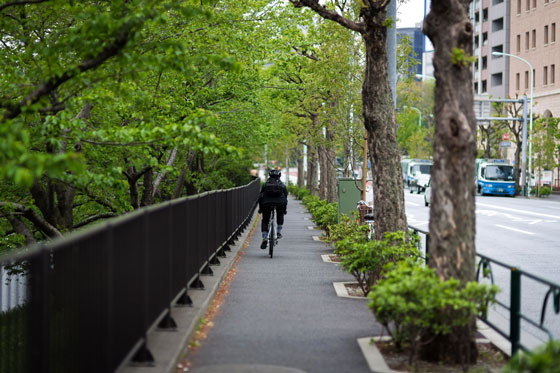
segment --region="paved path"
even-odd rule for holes
[[[335,264],[323,262],[320,255],[333,252],[324,242],[313,241],[312,235],[321,235],[320,231],[307,229],[312,225],[311,216],[299,202],[291,199],[288,206],[283,237],[275,251],[273,260],[268,257],[268,250],[260,250],[260,224],[243,256],[237,265],[238,272],[231,283],[229,292],[214,322],[214,326],[197,351],[190,353],[191,372],[278,372],[371,372],[355,339],[381,334],[381,327],[368,309],[366,300],[336,297],[333,282],[352,281],[353,277],[343,271]]]

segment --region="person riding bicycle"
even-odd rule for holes
[[[261,244],[261,249],[265,249],[267,245],[268,225],[272,211],[276,209],[277,225],[277,237],[278,239],[282,238],[281,232],[283,227],[284,220],[284,216],[287,212],[287,198],[288,194],[286,186],[280,180],[281,172],[277,169],[273,169],[269,171],[269,178],[262,186],[258,201],[259,205],[259,212],[263,213],[261,227],[263,241]]]

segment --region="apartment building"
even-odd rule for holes
[[[423,63],[422,56],[423,51],[424,47],[424,35],[422,32],[420,25],[416,25],[416,27],[401,28],[397,28],[397,42],[400,43],[404,35],[409,36],[412,47],[414,54],[411,53],[410,57],[415,59],[418,62],[410,72],[413,77],[417,74],[422,74],[423,69],[422,68]]]
[[[474,27],[473,42],[474,55],[477,59],[473,68],[473,86],[475,96],[489,96],[493,98],[508,98],[510,81],[509,60],[503,57],[493,56],[492,52],[510,53],[510,0],[476,0],[471,3],[470,16]]]
[[[528,61],[532,66],[534,76],[533,87],[534,104],[533,109],[535,115],[560,117],[560,0],[512,0],[511,7],[511,54],[518,56]],[[510,88],[511,97],[526,95],[530,97],[531,69],[528,64],[515,58],[509,58],[510,68],[509,74]]]

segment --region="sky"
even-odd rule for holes
[[[397,28],[406,27],[415,27],[416,23],[422,22],[424,14],[424,0],[408,0],[403,4],[399,2],[401,1],[397,1]],[[429,11],[429,9],[426,10]]]

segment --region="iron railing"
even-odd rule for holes
[[[246,186],[225,190],[209,192],[144,208],[98,226],[0,260],[0,266],[24,275],[27,285],[26,303],[0,314],[0,372],[113,372],[131,356],[133,361],[150,362],[153,358],[147,347],[147,332],[156,325],[161,328],[174,328],[175,324],[170,315],[172,304],[191,304],[188,289],[204,287],[199,275],[212,273],[210,265],[219,263],[219,259],[248,224],[256,205],[260,184],[258,178]]]
[[[497,299],[496,304],[509,312],[509,330],[505,330],[486,318],[480,319],[505,338],[511,342],[511,354],[513,355],[521,349],[527,351],[531,350],[529,347],[521,343],[521,321],[526,322],[533,327],[547,335],[550,340],[555,339],[550,330],[544,326],[546,312],[548,308],[549,301],[552,297],[553,307],[555,314],[560,314],[560,285],[547,280],[528,272],[522,270],[515,266],[510,265],[484,255],[477,253],[477,262],[476,279],[480,282],[482,277],[489,278],[490,282],[494,285],[494,275],[492,269],[492,265],[498,266],[507,269],[510,273],[510,301],[509,305]],[[521,302],[521,285],[523,276],[538,283],[548,289],[544,295],[543,301],[540,314],[540,320],[534,320],[522,313]],[[410,226],[408,228],[415,233],[419,233],[425,235],[425,260],[427,265],[429,258],[429,232]]]

